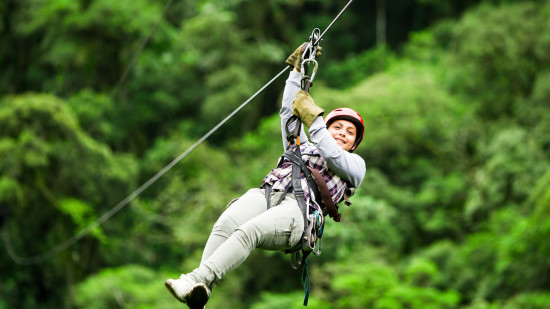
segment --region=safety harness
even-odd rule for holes
[[[323,210],[338,223],[342,217],[338,212],[338,208],[334,203],[322,175],[316,170],[310,167],[303,161],[300,146],[301,121],[299,117],[293,115],[287,122],[285,126],[288,142],[288,146],[279,161],[277,167],[281,167],[284,162],[290,161],[292,165],[291,180],[285,191],[273,205],[271,205],[271,195],[272,187],[266,184],[264,187],[268,209],[279,204],[284,198],[291,188],[303,215],[304,229],[300,242],[292,248],[284,252],[291,254],[291,265],[295,270],[303,267],[302,280],[305,292],[304,306],[307,306],[310,290],[310,284],[307,261],[308,254],[320,255],[322,247],[321,242],[325,223]],[[318,64],[315,58],[319,41],[320,30],[315,28],[303,53],[301,65],[301,89],[308,92],[317,71]],[[311,198],[315,202],[311,203],[306,202],[305,193],[301,180],[303,174],[305,177]],[[348,198],[353,194],[353,188],[346,190],[344,197],[346,205],[351,205]],[[309,64],[314,64],[311,77],[306,74]],[[295,127],[293,133],[289,127],[294,123]]]

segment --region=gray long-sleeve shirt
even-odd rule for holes
[[[314,121],[308,131],[311,138],[311,142],[317,149],[322,157],[326,162],[328,167],[341,177],[349,181],[353,187],[358,187],[361,183],[364,177],[366,170],[365,161],[359,155],[346,151],[339,147],[336,141],[329,132],[324,122],[323,118],[319,115]],[[301,74],[292,70],[287,79],[283,95],[282,106],[280,112],[283,147],[286,147],[287,141],[286,130],[285,126],[287,121],[292,115],[292,104],[300,87]],[[310,143],[302,127],[300,138],[302,144]],[[291,125],[289,129],[293,130],[295,128]]]

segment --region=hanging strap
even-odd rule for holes
[[[310,293],[310,289],[311,285],[309,277],[308,267],[307,263],[307,259],[304,259],[304,269],[302,273],[302,283],[304,288],[305,294],[303,304],[303,306],[307,306]]]
[[[321,197],[321,200],[316,201],[322,203],[327,211],[329,216],[335,220],[333,221],[340,222],[341,220],[341,215],[338,211],[337,207],[334,203],[332,199],[329,191],[325,181],[321,174],[316,170],[308,166],[308,168],[313,176],[317,187]]]
[[[265,196],[267,205],[267,209],[270,209],[271,207],[271,199],[272,185],[270,184],[265,184],[264,188],[265,192]]]
[[[302,212],[304,222],[304,226],[308,226],[308,207],[305,201],[305,193],[301,185],[301,171],[305,165],[301,159],[299,146],[296,146],[294,152],[286,152],[284,156],[290,157],[292,162],[292,172],[291,179],[293,190],[295,196],[299,206]]]

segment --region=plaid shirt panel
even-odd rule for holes
[[[328,168],[325,161],[320,155],[316,147],[313,144],[309,143],[300,146],[302,158],[306,165],[320,172],[327,186],[332,199],[336,204],[342,200],[346,189],[350,187],[349,183]],[[288,159],[284,158],[284,160],[280,167],[271,170],[271,172],[264,178],[263,183],[272,185],[272,189],[275,191],[285,191],[290,184],[292,171],[292,164]],[[306,203],[310,204],[311,200],[311,194],[309,191],[307,181],[303,173],[301,175],[301,183],[305,193]],[[289,193],[293,192],[293,188],[289,188]]]

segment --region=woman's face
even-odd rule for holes
[[[348,151],[352,148],[356,138],[357,131],[355,126],[352,122],[345,120],[338,119],[331,123],[328,129],[329,132],[336,141],[337,143],[343,150]]]

